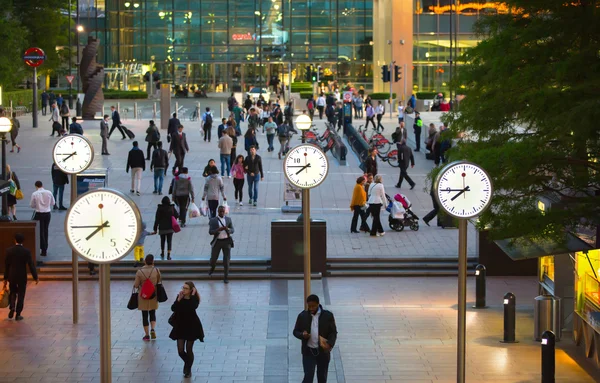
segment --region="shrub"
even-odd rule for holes
[[[380,93],[373,93],[369,95],[370,98],[374,100],[388,100],[389,98],[389,92],[384,92]],[[393,99],[397,98],[396,97],[396,93],[393,93],[392,96]]]
[[[19,106],[24,106],[29,107],[33,100],[33,91],[30,89],[26,90],[22,90],[6,92],[3,92],[2,102],[4,107],[9,107],[11,100],[14,107]],[[38,104],[41,105],[41,101],[38,97]],[[41,92],[38,93],[41,94]]]
[[[417,99],[427,100],[434,99],[434,98],[438,93],[442,93],[443,95],[443,92],[438,92],[432,91],[434,92],[417,92],[416,95]]]
[[[300,92],[300,98],[303,99],[309,99],[313,94],[313,92],[312,91],[306,92],[302,91],[304,92]]]

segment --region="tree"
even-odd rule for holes
[[[511,238],[518,237],[562,239],[565,231],[581,225],[591,227],[600,224],[600,167],[599,159],[600,105],[600,15],[598,1],[528,0],[506,0],[510,13],[484,17],[475,27],[482,40],[477,46],[467,51],[460,59],[463,63],[452,83],[454,87],[464,87],[465,98],[460,104],[460,110],[448,113],[445,118],[453,135],[466,137],[449,153],[452,159],[467,159],[482,165],[493,178],[495,190],[491,208],[480,218],[480,224],[490,227],[492,238]],[[561,202],[542,213],[535,203],[540,196],[549,196]]]
[[[2,52],[0,55],[0,83],[6,90],[14,87],[22,80],[25,75],[25,68],[22,59],[20,59],[26,48],[26,38],[27,30],[21,26],[18,22],[7,17],[6,9],[0,6],[0,40],[3,41]]]

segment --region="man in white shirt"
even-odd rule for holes
[[[376,129],[378,132],[380,127],[382,132],[384,130],[384,126],[381,123],[382,118],[385,113],[385,108],[382,103],[383,102],[379,101],[378,104],[376,111],[377,119],[377,127]]]
[[[319,112],[319,117],[322,121],[323,117],[323,113],[326,105],[326,100],[323,93],[321,93],[316,102],[317,108]]]
[[[56,102],[53,102],[51,106],[51,118],[48,120],[52,122],[52,134],[49,136],[54,136],[54,135],[55,130],[59,138],[61,136],[60,131],[61,127],[62,127],[60,122],[61,120],[60,114]]]
[[[214,237],[210,243],[212,248],[211,253],[209,277],[211,276],[215,269],[217,260],[221,251],[223,251],[224,283],[229,283],[228,278],[230,259],[230,254],[234,244],[233,240],[230,235],[234,233],[232,222],[230,217],[225,216],[225,206],[218,206],[218,216],[211,218],[209,222],[209,234]]]
[[[33,219],[40,222],[40,242],[41,256],[47,256],[48,240],[48,230],[51,217],[51,209],[56,203],[52,192],[43,188],[43,183],[39,180],[35,182],[36,191],[31,194],[30,207],[35,211]]]
[[[398,109],[397,107],[398,113],[398,120],[399,124],[403,123],[404,119],[404,107],[400,101],[398,104]]]

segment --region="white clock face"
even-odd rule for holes
[[[55,164],[64,172],[68,174],[77,174],[87,169],[93,161],[94,153],[93,146],[86,137],[76,134],[72,134],[60,138],[56,143],[53,149],[53,159]]]
[[[87,260],[96,263],[108,263],[116,261],[129,253],[134,247],[141,232],[141,220],[139,210],[133,201],[118,191],[110,189],[99,189],[82,194],[69,209],[65,221],[65,232],[70,246],[80,255]]]
[[[284,172],[288,180],[297,187],[306,189],[313,188],[317,186],[324,181],[328,173],[328,160],[324,152],[317,146],[310,144],[302,144],[291,149],[288,153],[284,161]]]
[[[450,215],[459,218],[469,218],[478,216],[488,207],[492,196],[492,183],[490,177],[482,168],[472,163],[463,161],[448,164],[440,173],[436,181],[436,188],[435,193],[441,207]]]

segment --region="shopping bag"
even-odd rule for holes
[[[230,211],[230,209],[228,205],[227,201],[224,201],[222,205],[223,206],[225,210],[224,214],[227,215],[229,215]]]
[[[202,216],[207,216],[208,214],[208,209],[207,202],[202,200],[200,208],[200,212]]]
[[[189,218],[193,218],[200,217],[200,214],[201,216],[200,210],[195,203],[191,203],[189,206],[188,210],[189,214]]]
[[[164,287],[162,284],[162,282],[159,282],[156,286],[157,294],[157,298],[158,302],[166,302],[168,299],[165,288]]]
[[[138,295],[137,291],[133,288],[131,296],[127,305],[127,308],[130,310],[134,310],[138,308]]]
[[[9,290],[5,288],[0,292],[0,308],[7,308],[9,305]]]
[[[171,216],[172,226],[173,231],[176,233],[180,232],[181,230],[181,228],[175,216]]]

